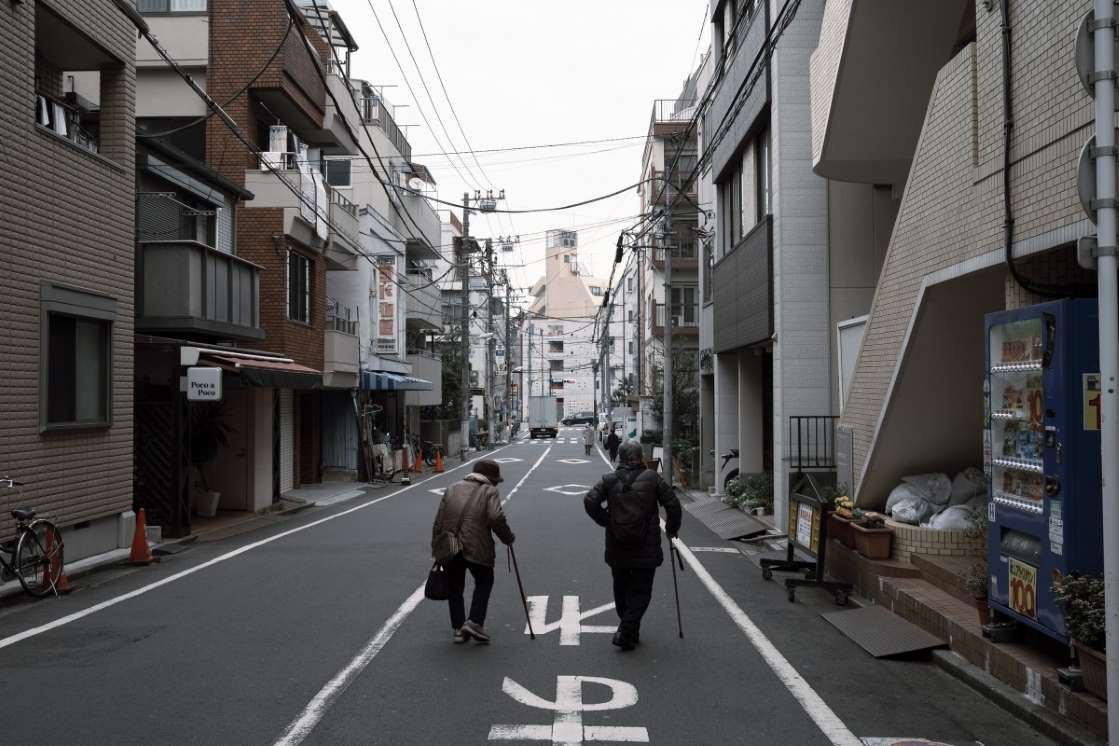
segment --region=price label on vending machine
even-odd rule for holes
[[[1101,402],[1100,381],[1100,373],[1085,373],[1083,377],[1083,430],[1088,431],[1098,431],[1100,427],[1100,406]]]
[[[1037,618],[1036,602],[1037,576],[1036,568],[1010,557],[1009,562],[1009,605],[1012,610],[1029,618],[1033,619]]]

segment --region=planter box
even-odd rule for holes
[[[854,533],[855,547],[858,553],[869,559],[889,559],[891,555],[893,530],[889,527],[868,529],[852,521],[850,525]]]
[[[849,548],[855,548],[853,530],[851,526],[851,519],[845,518],[833,512],[829,514],[828,536],[837,540],[845,546]]]
[[[1077,649],[1084,688],[1089,692],[1106,701],[1107,697],[1106,661],[1105,654],[1085,646],[1073,639],[1072,644]]]

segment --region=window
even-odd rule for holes
[[[756,139],[757,147],[757,165],[758,205],[758,219],[771,213],[771,196],[770,192],[771,178],[770,149],[769,133],[768,129],[760,133]]]
[[[564,353],[564,341],[548,341],[548,353]]]
[[[573,255],[569,254],[565,254],[564,256],[563,254],[563,259],[564,263],[570,264],[573,259]]]
[[[551,371],[564,371],[564,361],[561,359],[557,360],[549,360],[549,367]]]
[[[631,339],[628,343],[628,354],[634,354],[635,350],[635,342]]]
[[[627,314],[627,321],[631,324],[634,320],[634,309],[628,309]]]
[[[626,287],[628,291],[634,291],[634,278],[631,276],[627,278]]]
[[[45,285],[42,290],[41,345],[40,425],[43,430],[110,425],[112,325],[116,315],[116,303],[113,299],[81,291]]]
[[[672,313],[676,326],[694,326],[696,322],[697,307],[696,302],[696,287],[677,287],[671,289]]]
[[[352,186],[352,177],[351,160],[348,158],[328,158],[321,161],[326,182],[333,187],[347,188]]]
[[[288,319],[305,323],[311,323],[310,307],[311,303],[311,260],[289,249],[287,268],[287,297]]]
[[[549,324],[547,331],[548,336],[562,336],[565,334],[563,324]]]
[[[770,180],[769,135],[768,130],[763,130],[746,144],[740,157],[728,165],[726,175],[717,184],[719,244],[719,256],[724,256],[735,248],[738,242],[750,232],[771,211]]]
[[[201,13],[207,11],[207,0],[137,0],[137,10],[141,13]]]
[[[712,300],[712,291],[714,255],[711,241],[705,240],[703,243],[703,264],[702,268],[703,278],[703,298],[704,302],[708,302]]]
[[[592,296],[601,297],[603,294],[603,288],[599,286],[590,286],[590,291]]]

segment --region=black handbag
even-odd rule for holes
[[[451,585],[449,575],[445,569],[440,563],[435,562],[429,572],[425,587],[424,594],[427,599],[438,601],[444,601],[448,600],[451,594]]]

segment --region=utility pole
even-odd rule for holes
[[[1117,239],[1115,134],[1113,125],[1115,90],[1115,10],[1112,0],[1094,0],[1094,65],[1096,160],[1096,190],[1100,205],[1096,212],[1098,255],[1097,263],[1100,373],[1100,416],[1102,463],[1102,500],[1105,601],[1105,648],[1110,651],[1119,650],[1119,510],[1119,460],[1114,456],[1119,448],[1119,397],[1116,390],[1119,373],[1119,345],[1116,310],[1119,303],[1115,249]],[[1119,696],[1112,694],[1108,706],[1109,743],[1119,743]],[[1119,668],[1114,659],[1107,664],[1107,684],[1112,692],[1119,691]]]
[[[663,248],[665,259],[664,289],[665,295],[665,311],[663,345],[664,356],[663,369],[663,417],[662,428],[663,440],[662,449],[663,477],[671,488],[673,481],[673,465],[671,448],[672,436],[673,403],[672,352],[673,323],[672,310],[672,211],[671,174],[665,174],[665,182],[666,208],[663,227]]]
[[[505,394],[505,414],[506,426],[509,430],[510,436],[508,440],[512,440],[512,387],[512,355],[511,351],[512,339],[512,328],[510,314],[511,289],[507,272],[503,272],[503,279],[505,286]]]
[[[456,259],[459,265],[459,275],[461,279],[461,369],[461,388],[462,392],[461,413],[461,458],[465,462],[465,454],[469,441],[470,378],[469,373],[470,366],[469,309],[469,213],[470,193],[464,193],[463,202],[463,235],[458,244],[460,250]]]
[[[487,285],[487,346],[486,377],[487,427],[488,437],[491,444],[497,441],[495,413],[496,407],[494,386],[495,382],[495,352],[496,342],[494,330],[494,316],[493,312],[494,292],[494,272],[492,239],[486,239],[485,246],[485,269]]]

